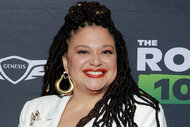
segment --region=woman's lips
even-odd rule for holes
[[[107,71],[108,70],[103,69],[99,69],[95,70],[91,69],[86,69],[82,71],[84,72],[84,74],[89,77],[92,78],[100,78],[104,76]]]

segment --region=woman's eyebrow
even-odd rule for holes
[[[75,49],[79,47],[91,48],[89,46],[85,45],[77,45],[75,48]],[[110,48],[114,49],[114,46],[110,45],[104,45],[102,46],[103,48],[108,47],[112,47]]]
[[[79,47],[83,47],[88,48],[90,47],[86,45],[77,45],[75,48],[75,49]]]
[[[101,47],[112,47],[110,48],[114,49],[114,46],[110,45],[104,45]]]

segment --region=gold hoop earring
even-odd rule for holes
[[[61,76],[55,83],[55,88],[58,93],[64,95],[70,95],[72,92],[74,88],[74,83],[69,75],[69,73],[68,75],[65,71]],[[64,90],[60,88],[60,86],[64,80],[64,79],[68,79],[68,81],[66,82],[69,82],[64,84],[64,85],[68,84],[69,85],[66,90],[65,88]]]

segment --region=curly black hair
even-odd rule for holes
[[[87,26],[96,25],[108,29],[114,38],[116,47],[117,55],[117,76],[104,95],[102,99],[97,102],[92,110],[83,118],[81,118],[76,127],[82,127],[87,123],[93,118],[95,118],[93,125],[93,127],[107,126],[111,127],[114,121],[118,127],[124,126],[133,127],[138,127],[134,120],[134,116],[136,108],[135,103],[144,105],[149,106],[155,109],[156,111],[155,115],[158,127],[160,126],[158,118],[159,102],[141,89],[138,86],[133,79],[131,75],[131,71],[129,67],[127,48],[124,40],[122,34],[118,31],[113,22],[111,17],[111,13],[109,9],[103,5],[101,5],[97,2],[89,2],[83,1],[78,3],[70,8],[68,13],[65,17],[65,22],[56,35],[50,48],[49,55],[47,62],[44,68],[45,72],[43,79],[43,86],[41,95],[59,95],[56,91],[54,85],[57,79],[59,79],[64,71],[62,60],[63,54],[67,52],[68,48],[68,41],[71,37],[73,32],[77,32],[78,29]],[[134,96],[141,98],[145,102],[140,102],[135,99]]]

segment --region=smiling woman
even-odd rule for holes
[[[65,22],[55,37],[50,48],[49,57],[45,68],[44,83],[42,91],[42,97],[30,101],[26,103],[21,113],[19,127],[70,127],[101,127],[160,127],[167,127],[162,107],[158,101],[139,88],[132,78],[128,62],[127,49],[122,35],[116,28],[111,18],[111,13],[109,9],[97,2],[79,2],[70,8],[68,13],[65,18]]]
[[[68,51],[62,56],[65,71],[71,76],[76,85],[76,87],[73,91],[73,92],[77,91],[77,93],[84,94],[87,92],[86,94],[98,93],[99,92],[105,93],[109,86],[113,81],[115,78],[117,73],[116,50],[114,39],[107,29],[103,28],[104,27],[93,25],[95,26],[87,26],[83,28],[72,36],[68,43]]]

